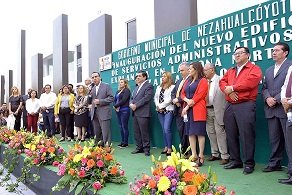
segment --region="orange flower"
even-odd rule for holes
[[[149,179],[148,187],[152,189],[156,188],[156,181],[152,179],[150,181]]]
[[[55,152],[55,148],[53,147],[49,147],[48,150],[49,153],[54,153]]]
[[[187,185],[183,190],[183,194],[186,195],[193,195],[197,194],[197,187],[194,185]]]
[[[200,174],[196,174],[198,175],[195,175],[193,179],[193,183],[197,186],[201,185],[204,181],[206,179],[206,175]]]
[[[186,182],[191,182],[192,181],[195,174],[193,173],[195,172],[187,171],[183,174],[183,181]]]
[[[119,169],[115,166],[113,166],[110,171],[110,174],[115,175],[117,174],[118,170]]]
[[[90,169],[91,168],[95,165],[95,161],[92,159],[91,159],[87,161],[87,165]]]
[[[75,170],[72,168],[70,168],[68,172],[69,174],[73,176],[75,174]]]
[[[113,156],[111,154],[107,153],[105,156],[105,160],[109,161],[113,160]]]

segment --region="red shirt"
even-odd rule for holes
[[[256,101],[256,99],[258,92],[258,86],[262,78],[262,72],[259,66],[252,64],[249,60],[239,73],[238,77],[237,75],[236,77],[236,67],[230,68],[223,77],[220,81],[219,84],[221,90],[224,93],[225,86],[232,86],[234,91],[238,93],[238,99],[237,101],[233,101],[229,96],[225,94],[225,97],[228,102],[233,103],[239,103],[249,101]]]

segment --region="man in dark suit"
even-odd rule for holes
[[[225,93],[225,98],[227,102],[223,120],[224,121],[227,138],[227,142],[230,155],[230,163],[224,166],[225,169],[229,169],[242,168],[243,166],[240,156],[240,140],[244,159],[244,167],[243,174],[251,174],[254,170],[255,163],[254,159],[255,145],[255,133],[256,111],[256,99],[258,92],[258,85],[262,78],[262,73],[260,67],[254,64],[249,61],[250,53],[248,47],[238,47],[233,55],[236,63],[236,66],[229,69],[220,81],[219,84],[221,91]]]
[[[182,153],[185,153],[189,145],[188,135],[186,135],[185,130],[186,127],[185,124],[181,115],[183,107],[182,105],[183,101],[180,97],[182,89],[183,89],[184,82],[186,81],[189,75],[189,70],[188,72],[189,66],[190,65],[186,62],[184,62],[179,65],[179,71],[182,77],[181,79],[177,81],[173,90],[172,89],[171,97],[173,101],[172,101],[175,106],[174,112],[175,116],[176,124],[180,138],[180,141]],[[190,154],[185,154],[187,158]]]
[[[283,154],[285,147],[284,135],[286,134],[286,125],[287,117],[283,107],[281,103],[281,87],[283,86],[288,69],[292,62],[286,59],[289,53],[289,46],[285,43],[279,42],[274,46],[272,54],[273,59],[275,62],[275,64],[267,69],[265,74],[265,78],[263,84],[262,93],[265,104],[264,108],[265,114],[266,119],[267,117],[269,131],[269,135],[271,147],[271,152],[269,161],[267,166],[263,170],[263,172],[281,171],[281,161],[283,157]]]
[[[290,64],[284,84],[281,89],[281,96],[282,104],[287,115],[288,119],[286,123],[286,132],[285,136],[286,148],[288,159],[288,178],[286,179],[279,179],[278,182],[283,184],[292,185],[292,64]]]
[[[110,145],[111,143],[111,136],[110,121],[112,114],[111,106],[110,105],[114,100],[111,87],[108,84],[101,82],[100,74],[97,72],[93,72],[91,76],[94,86],[92,90],[91,99],[91,119],[93,122],[94,129],[96,138],[95,139],[95,144],[106,145]]]
[[[133,112],[133,116],[134,134],[136,145],[136,150],[133,151],[132,154],[141,153],[145,152],[145,156],[149,156],[150,154],[150,135],[149,125],[151,113],[150,112],[151,105],[151,101],[153,97],[153,87],[148,81],[148,76],[146,71],[139,71],[137,75],[136,81],[138,85],[134,90],[133,95],[130,102],[130,107]]]

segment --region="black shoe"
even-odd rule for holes
[[[244,174],[246,175],[249,174],[253,173],[254,169],[255,168],[249,167],[245,167],[243,173]]]
[[[137,149],[133,151],[132,150],[131,154],[143,153],[143,150],[139,150]]]
[[[124,148],[128,147],[128,144],[121,144],[117,146],[119,146],[119,148]]]
[[[279,179],[278,181],[279,183],[288,185],[292,185],[292,176],[291,176],[287,179]]]
[[[225,169],[230,169],[243,168],[243,164],[238,163],[240,164],[238,164],[233,162],[229,162],[231,163],[225,165],[224,168]]]
[[[166,154],[167,153],[167,149],[166,151],[162,151],[161,154]]]
[[[169,154],[167,151],[166,156],[171,156],[171,151]]]
[[[121,144],[117,145],[118,147],[122,147],[123,143],[119,143]]]
[[[270,167],[272,166],[268,166],[266,167],[261,171],[266,172],[280,171],[282,171],[282,167],[280,166]]]
[[[148,151],[146,151],[144,152],[145,156],[150,156],[150,152]]]

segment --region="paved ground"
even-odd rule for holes
[[[20,186],[19,186],[17,191],[19,192],[17,193],[13,193],[9,192],[4,188],[6,187],[1,187],[0,185],[0,195],[12,195],[16,194],[29,195],[37,195],[34,192],[29,189],[23,184],[21,182]],[[11,178],[12,181],[15,181],[16,178],[12,175]],[[0,163],[0,168],[2,168],[2,166]],[[1,176],[0,176],[1,179],[3,177]],[[3,174],[4,176],[4,173]]]

